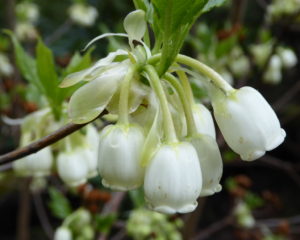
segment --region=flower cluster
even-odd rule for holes
[[[221,190],[220,180],[222,173],[222,158],[217,144],[213,118],[210,112],[203,104],[195,102],[187,74],[190,73],[195,76],[202,74],[211,80],[205,82],[215,119],[227,143],[233,151],[240,155],[242,160],[251,161],[263,156],[265,152],[273,149],[283,142],[286,132],[281,128],[278,118],[268,103],[258,91],[250,87],[244,87],[240,89],[234,89],[216,72],[202,63],[192,58],[178,54],[174,63],[166,73],[158,73],[157,69],[161,55],[151,55],[151,51],[142,40],[146,30],[145,13],[139,9],[129,14],[124,21],[124,28],[128,34],[105,34],[94,39],[91,43],[104,37],[114,35],[128,37],[130,50],[120,50],[112,52],[89,68],[70,75],[61,83],[61,87],[68,87],[81,82],[86,83],[72,94],[68,107],[69,116],[74,123],[85,123],[99,116],[105,109],[108,113],[108,117],[116,117],[116,124],[105,127],[100,134],[98,157],[98,169],[103,185],[115,190],[129,190],[144,186],[145,199],[150,209],[164,213],[184,213],[192,211],[197,207],[197,197],[211,195]],[[65,164],[69,157],[65,156],[61,164]],[[77,161],[75,154],[69,161]],[[183,68],[180,63],[192,69]]]
[[[18,38],[18,39],[23,40],[31,40],[35,39],[38,35],[37,31],[34,25],[38,20],[40,15],[39,9],[37,5],[33,3],[29,2],[21,2],[23,3],[18,3],[16,6],[16,10],[17,22],[15,31]]]
[[[97,156],[99,140],[98,130],[92,125],[87,125],[82,132],[75,132],[56,144],[49,146],[14,163],[13,166],[17,173],[22,176],[31,176],[38,178],[49,176],[54,170],[56,170],[61,179],[69,186],[77,186],[87,181],[88,178],[93,177],[97,175]],[[48,134],[55,129],[61,126],[66,122],[63,119],[59,122],[55,120],[50,108],[44,108],[26,116],[21,125],[21,138],[20,145],[24,146]]]
[[[90,213],[86,210],[83,208],[79,208],[66,218],[65,219],[63,223],[60,227],[56,229],[54,236],[54,240],[63,240],[82,239],[89,240],[94,239],[95,233],[92,226],[92,217]]]
[[[267,42],[251,46],[251,51],[255,62],[258,67],[262,69],[266,68],[263,77],[263,81],[270,84],[279,84],[282,80],[282,70],[289,69],[295,67],[298,61],[297,57],[294,51],[290,48],[285,47],[281,46],[277,46],[274,50],[271,43],[273,42],[269,41]]]
[[[300,9],[300,1],[298,0],[287,0],[283,2],[284,1],[277,0],[273,0],[271,4],[268,5],[267,10],[267,19],[270,21],[274,21],[274,22],[279,19],[283,19],[287,17],[288,16],[293,16],[293,20],[296,22],[298,22],[300,20],[298,14],[297,14]]]

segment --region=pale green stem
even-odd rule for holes
[[[157,96],[159,100],[162,111],[163,117],[163,125],[164,131],[166,135],[166,141],[167,143],[171,143],[178,142],[173,121],[170,110],[168,104],[167,98],[164,91],[163,87],[161,83],[158,75],[154,67],[150,65],[146,65],[145,69],[149,76],[150,83]]]
[[[224,80],[221,75],[208,66],[202,63],[197,60],[190,57],[184,55],[178,54],[176,58],[176,61],[179,63],[184,64],[190,67],[195,69],[212,80],[213,84],[222,89],[226,94],[233,91],[233,87]]]
[[[121,88],[119,102],[119,118],[118,123],[126,125],[130,124],[129,123],[128,111],[129,99],[129,94],[131,81],[133,78],[134,74],[136,70],[136,65],[132,65],[128,70],[128,71],[121,85]]]
[[[235,89],[223,79],[221,75],[208,66],[202,63],[197,60],[187,56],[180,54],[178,54],[176,58],[176,62],[187,65],[188,66],[195,69],[196,70],[209,78],[210,78],[214,85],[221,89],[222,90],[227,94],[233,91]],[[148,60],[149,65],[150,64],[155,64],[160,59],[161,55],[162,54],[157,54],[153,56]]]
[[[176,90],[182,103],[186,119],[187,125],[187,137],[190,137],[197,132],[197,130],[194,119],[191,106],[189,102],[185,92],[184,89],[180,83],[174,76],[169,73],[168,72],[165,76],[165,78]]]
[[[72,150],[72,146],[70,136],[68,136],[63,140],[65,141],[64,144],[66,146],[64,146],[67,153],[71,152]]]
[[[178,74],[179,78],[180,79],[184,90],[188,98],[188,101],[190,105],[194,105],[194,99],[192,89],[189,81],[184,71],[180,70],[176,72]]]

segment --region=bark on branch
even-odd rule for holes
[[[0,165],[6,164],[14,161],[23,157],[27,156],[40,150],[56,142],[69,135],[87,125],[89,123],[79,124],[70,123],[66,125],[57,130],[51,134],[44,137],[24,147],[17,149],[5,154],[0,156]],[[107,122],[104,122],[102,128],[108,124]]]

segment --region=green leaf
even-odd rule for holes
[[[60,101],[59,103],[57,94],[58,90],[58,85],[59,83],[55,68],[52,51],[40,40],[39,39],[36,50],[36,54],[37,72],[42,86],[43,92],[47,98],[48,102],[51,107],[53,112],[56,117],[59,117],[61,106]]]
[[[146,20],[151,24],[153,24],[153,8],[152,4],[150,4],[148,0],[133,0],[134,4],[136,9],[140,9],[144,11],[145,13],[146,11]]]
[[[206,12],[210,11],[212,8],[221,6],[226,0],[209,0],[205,6],[203,10],[203,13]]]
[[[60,78],[61,79],[63,79],[68,75],[75,72],[78,72],[89,67],[92,63],[91,54],[94,48],[90,48],[85,54],[86,55],[81,56],[79,53],[75,53],[71,59],[70,62],[63,72]],[[58,101],[62,103],[65,100],[71,96],[77,89],[83,85],[84,84],[78,84],[68,88],[59,88],[58,91]]]
[[[99,232],[106,234],[108,234],[113,224],[117,219],[117,215],[113,213],[105,216],[101,215],[97,215],[95,216],[96,228]]]
[[[71,205],[67,198],[60,192],[54,188],[52,187],[49,188],[50,201],[48,204],[51,211],[54,216],[58,218],[63,219],[65,218],[72,213],[72,210]]]
[[[35,59],[28,54],[26,52],[21,45],[15,36],[12,32],[8,30],[4,30],[4,33],[8,34],[10,37],[12,41],[14,47],[16,62],[22,76],[29,82],[34,85],[41,91],[42,89],[37,72],[37,68]]]
[[[209,0],[153,0],[152,3],[154,7],[154,22],[153,26],[155,34],[157,39],[162,39],[163,48],[162,51],[162,57],[159,70],[160,74],[164,73],[172,63],[179,52],[181,48],[186,35],[192,25],[196,19],[202,12],[203,8]]]
[[[89,48],[87,52],[82,56],[77,52],[74,54],[70,61],[70,62],[63,72],[62,76],[60,77],[63,79],[68,75],[72,73],[77,72],[84,69],[89,67],[90,66],[92,62],[91,58],[91,54],[94,49],[92,46],[91,48]]]
[[[258,208],[263,206],[265,202],[264,201],[261,197],[254,193],[248,191],[245,196],[244,199],[249,208],[252,209]]]
[[[154,22],[152,25],[155,35],[156,39],[158,43],[162,42],[162,57],[159,66],[160,66],[159,71],[160,75],[164,74],[167,69],[173,62],[180,50],[184,41],[184,40],[192,25],[195,21],[201,14],[210,10],[214,7],[221,5],[225,0],[152,0],[154,11]]]
[[[132,190],[128,192],[131,200],[133,203],[135,208],[140,208],[144,206],[145,205],[144,194],[142,189],[135,189],[137,190]]]

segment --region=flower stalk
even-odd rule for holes
[[[169,143],[173,143],[178,141],[177,138],[173,121],[168,104],[168,102],[162,85],[160,81],[160,79],[154,67],[150,65],[148,65],[144,67],[149,76],[150,83],[154,90],[159,100],[162,111],[163,119],[163,125],[164,131],[166,135],[166,142]]]
[[[129,94],[131,82],[133,78],[136,71],[136,65],[132,65],[128,70],[128,71],[121,85],[121,89],[119,103],[119,118],[118,123],[121,124],[128,125],[129,123],[128,114],[128,110]]]

